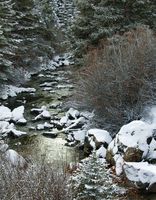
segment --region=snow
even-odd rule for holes
[[[11,85],[5,85],[0,94],[0,98],[4,100],[5,100],[9,97],[13,97],[17,96],[17,94],[25,92],[28,93],[35,93],[36,91],[36,89],[34,88],[28,88],[18,87]]]
[[[112,137],[110,135],[108,131],[99,129],[90,129],[89,131],[88,129],[87,135],[90,136],[94,136],[98,142],[102,142],[102,143],[106,142],[108,144],[112,141]]]
[[[12,111],[12,120],[15,122],[20,123],[24,123],[25,124],[27,122],[23,115],[24,114],[24,110],[25,110],[24,106],[20,106],[16,108]]]
[[[5,154],[6,159],[14,166],[24,167],[24,166],[26,163],[25,159],[21,156],[15,151],[11,149],[10,149],[6,151]]]
[[[124,145],[128,147],[134,147],[138,148],[146,153],[143,154],[146,155],[148,151],[147,138],[151,137],[153,134],[153,129],[150,124],[147,123],[142,121],[136,120],[128,124],[123,126],[120,130],[118,134],[118,140]]]
[[[50,119],[51,117],[51,115],[49,111],[48,111],[46,106],[42,106],[39,110],[38,108],[31,109],[31,112],[35,112],[40,113],[40,114],[36,116],[34,120],[35,120],[35,121],[43,118]]]
[[[86,131],[84,130],[78,130],[80,131],[76,131],[72,132],[72,134],[75,140],[81,142],[79,143],[84,144],[85,136]]]
[[[37,130],[41,130],[54,128],[52,127],[54,126],[46,122],[43,124],[38,124],[36,127]]]
[[[150,164],[147,162],[138,162],[140,163],[132,162],[125,162],[123,167],[125,172],[126,176],[130,181],[138,183],[139,186],[139,183],[143,183],[141,184],[143,185],[148,183],[149,185],[147,189],[148,191],[148,189],[152,184],[156,183],[156,165]]]
[[[149,158],[152,156],[154,156],[153,152],[155,148],[156,143],[154,139],[152,139],[154,132],[153,125],[150,124],[146,122],[144,122],[140,120],[135,120],[126,125],[122,126],[120,130],[113,141],[109,144],[108,149],[108,150],[112,150],[112,151],[114,155],[119,153],[123,154],[129,147],[135,148],[141,150],[143,153],[142,158]],[[151,138],[151,142],[152,143],[148,144],[147,139],[148,139]],[[124,150],[122,151],[124,152],[120,152],[120,149]]]
[[[1,134],[5,133],[7,128],[8,128],[9,124],[9,122],[4,121],[0,121],[0,134]]]
[[[96,149],[96,145],[93,139],[94,139],[92,135],[89,139],[90,144],[94,151]]]
[[[0,135],[1,133],[4,137],[4,134],[7,135],[11,133],[12,134],[15,136],[19,137],[20,136],[25,135],[28,133],[16,130],[16,128],[14,124],[13,123],[9,124],[9,122],[4,121],[0,121]]]
[[[124,161],[121,155],[117,154],[114,156],[114,158],[116,165],[115,169],[116,171],[116,175],[119,176],[121,175],[123,171],[123,167]]]
[[[63,125],[65,125],[68,121],[68,117],[67,116],[63,116],[60,120],[60,124]]]
[[[80,112],[79,111],[74,109],[75,108],[71,108],[67,111],[66,115],[68,118],[71,117],[74,119],[76,119],[80,116]]]
[[[104,146],[102,145],[96,152],[96,156],[100,158],[105,158],[106,156],[106,150]]]
[[[10,120],[12,116],[11,110],[9,108],[2,105],[1,107],[0,105],[0,121],[10,121]]]

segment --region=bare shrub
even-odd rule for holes
[[[151,31],[146,27],[139,27],[135,30],[130,31],[121,36],[117,35],[106,41],[101,41],[99,48],[94,48],[89,51],[86,60],[86,65],[80,73],[80,80],[77,89],[77,98],[80,103],[93,109],[94,109],[98,119],[105,127],[116,130],[123,124],[128,122],[128,121],[140,118],[143,110],[146,105],[150,106],[156,103],[156,95],[155,91],[156,85],[156,40]]]
[[[33,164],[30,166],[25,170],[14,168],[8,164],[8,163],[5,159],[0,156],[0,199],[3,200],[69,200],[71,199],[69,189],[67,186],[68,175],[60,168],[51,164],[44,163],[40,164]]]

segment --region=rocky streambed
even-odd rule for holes
[[[8,107],[11,111],[18,107],[17,113],[22,112],[25,120],[23,123],[15,122],[17,130],[27,133],[27,134],[20,137],[15,137],[18,135],[11,135],[11,137],[2,137],[6,140],[9,145],[9,147],[15,149],[20,154],[25,157],[31,156],[36,160],[43,156],[50,162],[57,161],[77,162],[82,156],[82,152],[78,151],[74,148],[69,147],[64,144],[68,141],[65,140],[66,136],[63,132],[56,135],[54,134],[49,134],[52,132],[57,132],[62,129],[62,125],[59,123],[61,118],[65,115],[65,110],[63,105],[67,97],[71,96],[74,88],[74,86],[71,82],[72,68],[71,66],[60,66],[54,69],[45,70],[33,75],[30,81],[29,81],[22,87],[27,88],[34,88],[34,91],[27,92],[23,92],[14,97],[11,97],[6,100],[1,101],[1,105]],[[11,118],[10,123],[14,121]]]

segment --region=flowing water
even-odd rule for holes
[[[50,120],[45,120],[45,119],[33,122],[35,115],[30,112],[32,108],[41,108],[41,106],[46,106],[51,115],[51,118],[58,120],[65,114],[64,105],[65,100],[71,96],[74,88],[73,84],[71,82],[72,70],[71,66],[60,67],[54,70],[50,70],[42,71],[38,74],[33,75],[30,81],[25,84],[24,87],[31,87],[36,89],[35,94],[28,94],[24,93],[20,94],[13,98],[9,98],[6,102],[2,102],[12,109],[18,106],[24,105],[25,109],[25,113],[24,115],[27,120],[27,124],[24,126],[17,126],[17,129],[28,133],[28,136],[21,138],[8,139],[10,147],[16,150],[25,157],[31,156],[33,159],[38,160],[43,157],[49,162],[59,161],[60,162],[67,162],[67,163],[79,161],[82,152],[79,151],[72,147],[68,147],[65,145],[66,141],[65,139],[66,135],[64,134],[59,134],[56,139],[46,137],[41,134],[47,130],[34,130],[38,124],[42,124],[46,122],[50,123]]]

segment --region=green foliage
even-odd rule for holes
[[[54,49],[56,45],[56,36],[57,28],[54,29],[54,17],[53,8],[49,0],[40,0],[42,1],[34,0],[20,0],[22,1],[14,0],[9,0],[7,1],[1,1],[0,4],[0,48],[1,46],[0,55],[0,80],[4,82],[5,81],[13,81],[12,77],[15,71],[20,68],[24,68],[28,69],[31,67],[37,67],[40,63],[41,57],[47,57],[51,58],[53,55],[55,50]]]
[[[86,53],[88,46],[98,44],[99,40],[104,38],[109,37],[116,33],[122,33],[133,27],[134,27],[138,24],[143,24],[148,25],[152,28],[154,28],[156,19],[156,4],[151,0],[116,0],[118,1],[110,0],[100,0],[96,1],[90,0],[77,0],[76,3],[79,13],[76,17],[75,21],[72,27],[74,37],[73,38],[72,43],[75,41],[73,48],[75,51],[75,56],[79,58],[82,57],[83,53]]]
[[[119,189],[116,185],[112,183],[112,178],[111,180],[110,175],[106,168],[106,165],[99,160],[96,156],[94,152],[90,157],[85,160],[80,168],[80,170],[75,173],[71,179],[71,184],[73,188],[73,199],[78,200],[113,200],[118,199]]]

